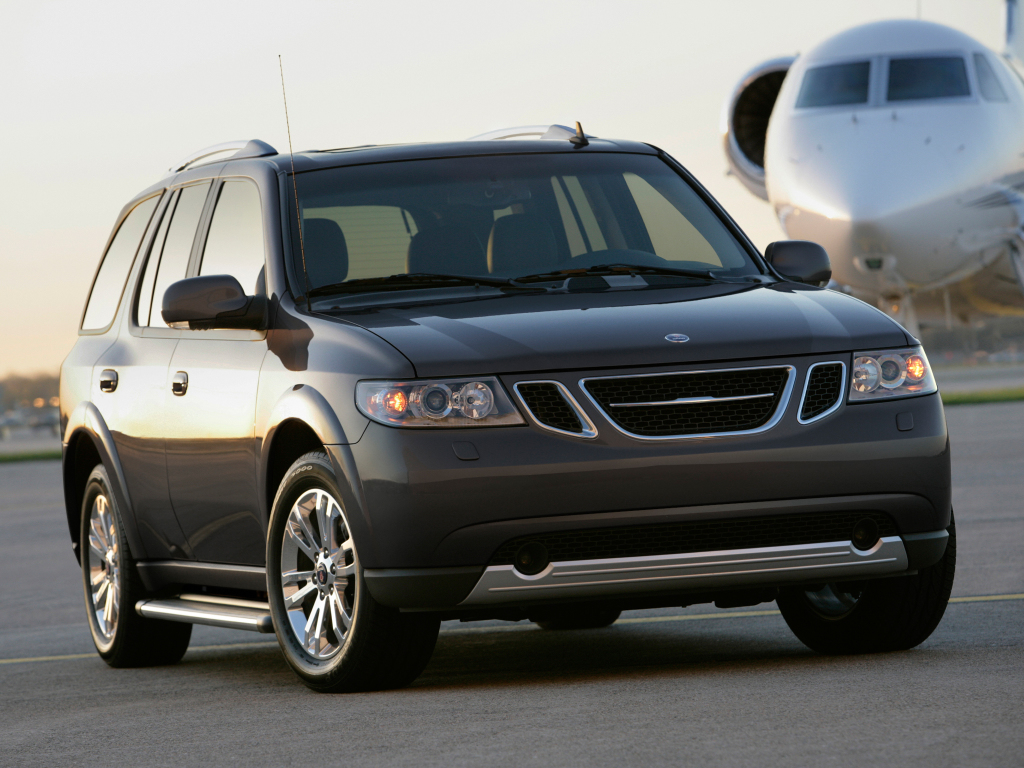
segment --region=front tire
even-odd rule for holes
[[[81,514],[80,543],[84,593],[91,634],[99,655],[112,667],[135,667],[174,664],[182,658],[189,645],[192,625],[145,618],[136,613],[135,604],[147,595],[128,545],[121,514],[111,490],[111,483],[104,467],[100,464],[91,473],[86,484]]]
[[[780,590],[777,602],[784,619],[797,637],[811,649],[824,654],[852,654],[906,650],[917,646],[930,636],[942,618],[952,590],[956,558],[956,537],[955,524],[951,516],[947,546],[941,561],[913,575],[848,584],[828,584],[816,591],[789,588]]]
[[[308,687],[321,692],[346,692],[404,687],[413,681],[428,663],[438,636],[439,619],[427,615],[405,614],[377,603],[367,589],[362,568],[328,455],[311,451],[295,462],[289,469],[276,494],[269,525],[267,557],[268,590],[272,617],[280,646],[289,665]]]

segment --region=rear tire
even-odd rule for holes
[[[811,649],[824,654],[852,654],[906,650],[917,646],[930,636],[942,618],[952,590],[956,558],[956,539],[955,524],[951,516],[947,546],[941,561],[914,575],[867,581],[856,584],[828,584],[821,590],[810,592],[796,588],[781,589],[777,601],[783,617],[796,636]]]
[[[271,514],[267,548],[268,598],[278,640],[288,664],[306,685],[319,692],[347,692],[399,688],[410,684],[428,664],[438,636],[439,618],[418,614],[405,614],[375,602],[367,587],[329,457],[321,452],[308,452],[290,467],[278,489]]]
[[[554,631],[604,628],[614,623],[621,616],[621,610],[601,608],[583,607],[568,607],[560,615],[534,621],[541,629]]]
[[[95,467],[87,480],[81,513],[80,546],[84,593],[91,634],[99,655],[112,667],[136,667],[175,664],[182,658],[189,645],[192,628],[191,624],[143,618],[135,610],[136,603],[147,595],[128,545],[120,510],[117,506],[109,478],[103,465]]]

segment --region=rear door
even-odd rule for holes
[[[171,509],[166,473],[163,407],[169,396],[168,364],[181,332],[167,327],[159,317],[159,299],[155,312],[150,312],[155,285],[163,287],[185,276],[197,229],[210,186],[208,182],[171,191],[149,226],[156,229],[155,236],[143,240],[145,263],[131,296],[130,315],[121,334],[97,363],[94,402],[98,403],[114,440],[124,472],[139,532],[145,552],[135,554],[153,559],[189,557],[187,545]]]
[[[199,561],[254,565],[265,564],[265,531],[259,509],[256,482],[259,444],[255,438],[254,425],[259,372],[267,350],[266,333],[235,330],[193,331],[184,329],[171,359],[170,376],[188,382],[183,393],[171,397],[167,409],[167,469],[173,508],[192,552]],[[260,193],[256,184],[246,179],[227,179],[215,188],[216,204],[189,274],[229,274],[236,277],[248,295],[263,291],[265,245]]]

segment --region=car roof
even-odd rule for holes
[[[568,141],[542,140],[514,140],[468,141],[434,143],[386,145],[354,147],[295,153],[295,172],[334,167],[424,159],[522,154],[546,154],[607,152],[657,154],[657,150],[649,145],[638,142],[592,138],[585,147],[579,148]],[[291,159],[288,154],[282,153],[274,156],[263,158],[267,162],[274,163],[280,171],[291,172]]]
[[[581,148],[567,140],[536,139],[469,140],[446,142],[372,145],[299,151],[292,156],[285,152],[278,152],[264,141],[234,142],[209,148],[223,153],[231,145],[239,149],[237,155],[193,164],[186,161],[171,169],[164,178],[137,194],[122,210],[122,216],[141,200],[172,186],[193,181],[232,175],[235,169],[243,173],[257,164],[277,174],[291,173],[293,161],[296,173],[331,168],[413,160],[524,154],[605,153],[658,154],[660,150],[648,144],[629,140],[605,139],[588,136],[588,143]],[[203,157],[203,150],[193,156]]]

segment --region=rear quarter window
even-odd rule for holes
[[[159,199],[158,195],[139,203],[122,222],[108,248],[95,277],[83,318],[82,330],[101,330],[109,326],[114,318],[128,274]]]

